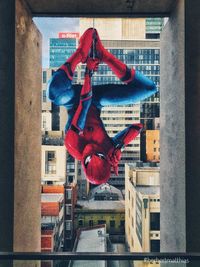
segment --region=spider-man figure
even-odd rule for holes
[[[121,157],[121,149],[131,142],[140,132],[142,128],[142,124],[134,124],[120,132],[113,138],[109,137],[105,129],[102,121],[100,117],[101,107],[109,105],[131,104],[149,97],[157,92],[155,84],[149,79],[134,69],[130,69],[123,63],[104,48],[97,33],[96,29],[90,28],[81,37],[78,48],[75,52],[53,75],[51,79],[47,90],[49,99],[55,104],[65,106],[68,112],[68,121],[66,126],[65,145],[69,153],[75,158],[81,161],[85,173],[87,178],[91,183],[96,184],[105,183],[110,178],[111,166],[117,176],[118,172],[118,163]],[[91,77],[94,71],[96,71],[100,62],[106,63],[112,70],[115,74],[124,84],[120,85],[112,84],[107,85],[91,86]],[[82,88],[78,85],[72,85],[72,80],[76,65],[81,62],[86,64],[85,80]]]

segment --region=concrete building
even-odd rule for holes
[[[77,202],[77,184],[75,183],[71,183],[70,186],[67,182],[64,186],[64,201],[65,205],[64,210],[65,217],[64,224],[64,249],[65,251],[73,249],[72,248],[74,243],[75,233],[75,213],[74,215],[75,210],[75,206]]]
[[[104,225],[98,225],[89,228],[85,228],[79,229],[77,235],[75,243],[73,250],[75,252],[107,252],[107,241],[106,226]],[[86,261],[76,260],[74,261],[70,261],[68,267],[83,267],[81,266],[93,267],[94,265],[98,267],[106,267],[107,265],[106,261],[103,260],[99,261]]]
[[[41,249],[46,250],[51,247],[51,251],[61,251],[63,250],[64,240],[64,196],[65,195],[56,193],[57,194],[49,193],[42,193],[41,196],[41,222],[42,232],[44,229],[44,236],[42,236],[42,244],[48,244],[48,246]],[[46,236],[46,230],[51,230],[51,237]],[[51,240],[51,242],[50,242],[49,237]]]
[[[68,5],[62,1],[48,1],[16,0],[16,1],[0,1],[0,52],[1,56],[0,67],[0,90],[2,102],[0,116],[1,131],[0,140],[0,160],[2,164],[0,194],[0,230],[1,234],[0,245],[1,251],[12,251],[37,252],[41,250],[40,237],[40,181],[41,143],[41,131],[40,108],[41,104],[40,93],[42,68],[41,63],[41,49],[42,37],[32,20],[32,16],[88,16],[131,16],[136,17],[147,16],[168,16],[169,19],[161,35],[161,86],[162,90],[161,99],[161,160],[161,218],[161,252],[199,252],[200,242],[200,216],[198,203],[200,202],[199,157],[200,145],[198,141],[200,133],[199,120],[200,111],[199,98],[199,72],[199,35],[200,21],[199,12],[200,4],[199,0],[187,1],[178,0],[154,1],[134,1],[131,8],[123,1],[104,1],[100,4],[96,1],[89,1],[87,5],[82,1],[77,0]],[[39,262],[31,261],[16,263],[16,266],[39,266]],[[5,267],[13,265],[8,261],[2,261],[1,266]],[[193,266],[199,266],[199,262],[192,262]],[[167,262],[165,266],[172,266]]]
[[[61,145],[42,145],[42,162],[41,167],[42,183],[45,183],[64,184],[66,179],[66,151],[65,146]]]
[[[158,39],[160,38],[160,34],[164,26],[164,18],[146,18],[146,31],[145,29],[146,35],[146,39]]]
[[[61,32],[58,34],[58,38],[50,38],[49,47],[49,56],[50,60],[49,67],[51,68],[60,67],[66,60],[68,58],[73,54],[76,49],[78,43],[79,33],[75,32],[74,33],[70,32]]]
[[[108,184],[104,184],[97,187],[91,190],[90,194],[90,198],[87,200],[79,200],[76,207],[75,212],[75,228],[77,229],[83,227],[90,227],[95,226],[101,224],[106,224],[106,229],[110,236],[110,239],[116,242],[123,242],[124,240],[125,211],[124,202],[123,196],[120,190]]]
[[[126,241],[129,247],[130,252],[160,252],[160,176],[159,178],[160,170],[158,167],[136,167],[130,164],[126,164],[125,191],[125,229]],[[134,262],[134,266],[140,266],[138,267],[149,266],[154,266],[147,262],[138,261]],[[155,263],[155,267],[159,265]]]
[[[47,98],[47,93],[46,93],[48,82],[52,76],[53,72],[58,68],[44,68],[42,71],[42,90],[41,94],[42,104],[42,131],[52,131],[50,130],[57,131],[64,131],[67,119],[67,115],[66,110],[64,107],[59,107],[55,105],[50,101]],[[65,61],[66,60],[62,61],[65,62]]]

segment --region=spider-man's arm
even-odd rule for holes
[[[110,163],[113,167],[113,169],[116,175],[118,175],[118,163],[121,157],[121,149],[125,147],[127,145],[133,140],[135,139],[137,135],[141,132],[143,126],[139,123],[140,124],[134,124],[128,127],[122,131],[120,132],[113,138],[114,146],[108,153],[108,159]]]
[[[76,158],[76,159],[81,160],[83,150],[85,145],[85,141],[82,135],[82,132],[84,128],[88,111],[90,107],[92,101],[92,97],[91,78],[90,72],[87,68],[86,71],[85,78],[83,86],[81,90],[79,105],[75,113],[70,127],[66,134],[65,139],[65,145],[70,154]]]
[[[143,127],[144,126],[140,123],[136,124],[133,124],[128,127],[114,136],[113,140],[115,148],[121,149],[123,148],[136,138],[137,136],[141,131]]]

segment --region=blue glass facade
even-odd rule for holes
[[[50,67],[60,67],[73,53],[76,49],[76,39],[66,38],[51,38],[50,41],[50,51],[49,49],[50,55]]]
[[[160,86],[160,49],[154,49],[150,48],[148,49],[107,49],[115,56],[126,64],[130,68],[134,67],[137,70],[141,72],[146,76],[155,82],[158,90]],[[98,72],[94,74],[92,82],[94,85],[103,84],[109,84],[111,83],[120,84],[121,82],[114,74],[108,66],[104,64],[100,64],[99,67]],[[157,94],[145,100],[144,102],[150,102],[159,103],[159,92]],[[84,76],[85,66],[82,66],[81,77],[83,80]],[[158,113],[156,117],[160,115]]]

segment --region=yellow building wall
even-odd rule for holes
[[[101,220],[107,221],[106,222],[106,228],[108,232],[111,230],[117,233],[119,232],[120,226],[121,221],[125,221],[125,214],[123,211],[116,213],[118,212],[103,212],[99,213],[98,211],[92,211],[89,213],[84,211],[82,212],[76,212],[75,221],[75,227],[76,229],[80,228],[79,224],[79,220],[82,220],[83,222],[82,228],[83,227],[89,227],[89,221],[92,220],[93,220],[93,226],[98,225],[98,221]],[[115,228],[110,229],[110,221],[115,221]]]
[[[146,133],[146,153],[147,161],[155,161],[159,162],[160,160],[160,131],[158,130],[147,130]]]
[[[145,39],[146,31],[146,22],[144,18],[134,18],[136,19],[128,18],[123,18],[122,21],[122,39],[132,39],[130,40],[137,39]]]
[[[136,183],[136,178],[138,173],[133,170],[132,171],[127,163],[125,166],[125,231],[126,241],[128,245],[131,252],[150,252],[150,246],[151,234],[153,239],[155,239],[155,234],[159,235],[157,238],[159,241],[160,237],[160,231],[150,231],[150,212],[160,212],[160,198],[159,194],[149,195],[142,195],[141,193],[137,193],[139,198],[142,202],[142,247],[139,241],[138,237],[136,233],[136,190],[132,182]],[[154,262],[153,263],[141,261],[133,261],[131,266],[138,267],[159,267],[161,264]],[[148,199],[148,207],[145,215],[145,210],[143,206],[143,198]],[[154,169],[156,185],[158,180],[156,171]],[[141,171],[141,176],[146,173]],[[159,171],[158,174],[159,177]]]

